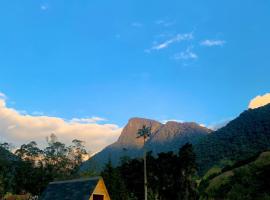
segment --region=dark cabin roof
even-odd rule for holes
[[[40,200],[89,200],[91,195],[93,192],[100,178],[101,177],[96,177],[92,178],[86,179],[81,179],[66,181],[62,181],[52,182],[50,183],[42,194]]]

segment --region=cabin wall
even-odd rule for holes
[[[95,194],[99,194],[104,195],[104,200],[111,200],[110,198],[104,182],[103,179],[100,179],[89,200],[93,200],[93,195]]]

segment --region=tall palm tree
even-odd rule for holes
[[[151,133],[151,127],[146,127],[146,125],[143,125],[141,129],[138,130],[137,135],[138,135],[137,138],[139,138],[143,137],[144,141],[144,148],[143,146],[144,150],[144,184],[145,200],[147,200],[147,177],[146,160],[146,150],[145,143],[148,137],[150,137]]]

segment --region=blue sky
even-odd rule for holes
[[[20,111],[24,110],[28,113],[41,113],[48,116],[55,116],[66,119],[91,117],[96,116],[108,119],[110,123],[123,126],[129,118],[136,116],[160,120],[173,119],[203,123],[207,125],[234,117],[247,108],[249,101],[255,96],[269,92],[270,80],[270,39],[270,2],[266,0],[255,1],[251,0],[229,0],[223,1],[207,0],[203,1],[189,0],[173,0],[169,1],[159,0],[118,0],[111,1],[91,0],[43,0],[2,0],[0,8],[0,91],[8,96],[8,106]]]

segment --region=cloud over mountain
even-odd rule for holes
[[[98,124],[98,121],[103,120],[102,118],[95,117],[91,119],[75,119],[68,121],[61,118],[56,117],[42,116],[38,116],[23,114],[16,110],[12,108],[7,107],[5,95],[0,95],[0,138],[1,142],[6,141],[13,143],[17,146],[22,144],[33,140],[37,142],[42,146],[44,146],[46,142],[45,138],[51,134],[51,133],[55,133],[59,139],[61,141],[67,144],[69,144],[74,138],[82,140],[86,142],[87,149],[92,152],[96,152],[115,141],[118,137],[122,129],[114,124]]]
[[[261,96],[259,96],[261,95],[257,96],[251,100],[248,107],[252,109],[254,109],[265,105],[270,103],[270,93],[267,93],[265,94]]]

